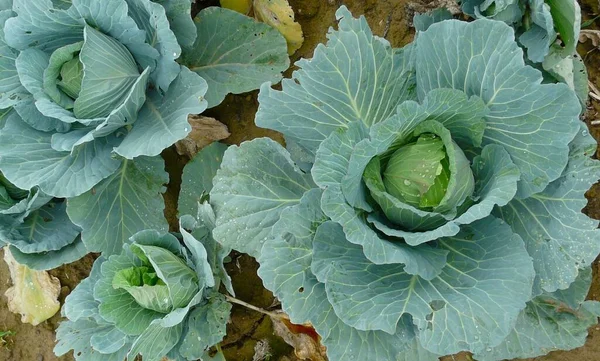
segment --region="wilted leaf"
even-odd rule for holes
[[[583,43],[589,40],[591,40],[593,45],[596,47],[600,47],[600,30],[581,30],[579,36],[579,42]]]
[[[327,361],[326,352],[326,348],[320,344],[320,337],[313,327],[309,324],[303,325],[297,325],[292,323],[286,318],[277,318],[271,317],[275,334],[283,338],[285,342],[292,346],[295,351],[295,355],[302,360],[321,361]]]
[[[60,304],[57,300],[61,287],[58,279],[50,275],[44,271],[34,271],[23,265],[18,264],[13,257],[8,248],[4,248],[4,259],[8,266],[13,284],[13,286],[7,290],[5,294],[8,299],[8,306],[10,311],[14,313],[18,313],[22,315],[21,321],[24,323],[29,323],[35,326],[48,319],[58,312],[60,308]]]
[[[245,15],[247,15],[250,11],[252,7],[252,0],[220,0],[221,7],[233,10],[241,13]]]
[[[293,9],[292,9],[287,0],[254,0],[254,12],[257,19],[277,29],[286,39],[288,46],[288,54],[291,55],[297,51],[302,46],[304,39],[302,29],[299,23],[295,22]]]
[[[192,129],[188,136],[175,144],[177,152],[181,155],[185,155],[191,158],[201,149],[215,141],[222,140],[230,136],[227,126],[213,118],[199,115],[190,115],[187,121],[191,124]]]

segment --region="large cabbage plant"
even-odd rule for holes
[[[212,185],[212,179],[226,146],[214,144],[199,153],[186,168],[182,188],[187,200],[180,205],[180,229],[178,234],[149,229],[138,232],[125,243],[119,253],[107,257],[103,255],[95,261],[90,276],[81,282],[66,299],[62,312],[67,319],[57,329],[57,344],[54,351],[60,356],[74,349],[75,360],[86,361],[96,360],[111,361],[135,360],[137,355],[142,355],[144,361],[160,361],[165,357],[174,361],[219,359],[210,348],[220,342],[225,336],[231,305],[219,291],[221,286],[233,295],[231,282],[222,262],[231,250],[216,243],[211,235],[215,220],[215,214],[205,198]],[[196,182],[188,181],[193,175]]]
[[[274,29],[235,12],[219,8],[205,8],[194,21],[190,16],[192,0],[51,0],[8,0],[0,2],[0,110],[4,109],[0,124],[0,170],[7,180],[21,189],[38,191],[50,197],[67,198],[55,210],[65,211],[73,223],[82,229],[81,239],[89,252],[120,253],[123,242],[138,231],[150,228],[166,231],[168,226],[163,216],[164,204],[162,194],[169,179],[159,153],[191,132],[188,115],[197,114],[220,103],[228,93],[240,93],[255,89],[265,81],[277,82],[289,64],[285,39]],[[55,251],[56,247],[39,237],[38,251]],[[14,239],[9,238],[2,241],[14,244]]]
[[[298,70],[275,91],[266,83],[261,89],[256,124],[284,133],[288,149],[265,137],[227,149],[210,196],[218,218],[213,235],[218,242],[257,257],[264,285],[275,293],[294,323],[310,322],[321,336],[331,360],[437,360],[438,356],[469,350],[480,361],[542,355],[553,349],[570,349],[584,344],[588,326],[596,323],[600,305],[584,300],[591,281],[590,265],[600,251],[598,223],[580,212],[587,202],[583,194],[600,176],[600,162],[589,158],[597,145],[579,118],[581,107],[573,91],[566,84],[542,84],[542,73],[526,64],[512,28],[502,22],[483,19],[469,23],[453,20],[439,22],[419,33],[414,43],[396,50],[384,39],[374,36],[364,18],[354,19],[344,6],[337,12],[338,28],[329,32],[327,44],[318,46],[312,59],[297,61]]]

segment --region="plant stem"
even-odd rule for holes
[[[280,319],[284,320],[283,319],[287,320],[287,317],[282,314],[278,314],[273,312],[268,311],[250,304],[241,300],[240,300],[228,295],[224,295],[225,297],[229,302],[237,304],[252,310],[269,316],[273,318]]]

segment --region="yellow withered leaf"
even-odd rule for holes
[[[7,290],[5,294],[8,299],[8,307],[11,312],[21,314],[23,323],[29,323],[35,326],[50,318],[60,310],[60,304],[57,299],[60,293],[61,286],[58,279],[50,275],[45,271],[36,271],[29,268],[16,262],[9,250],[6,246],[4,252],[4,259],[8,266],[13,285]]]
[[[254,14],[257,19],[277,29],[286,39],[288,47],[288,54],[292,54],[302,46],[304,39],[301,25],[295,21],[294,12],[287,0],[254,0]]]
[[[229,9],[236,11],[245,15],[248,15],[252,7],[252,0],[220,0],[221,7]]]

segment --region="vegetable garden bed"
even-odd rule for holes
[[[0,361],[116,361],[141,355],[144,360],[293,360],[370,361],[496,360],[535,357],[527,360],[600,360],[600,282],[596,257],[600,251],[600,194],[596,142],[600,137],[600,60],[599,3],[581,1],[581,20],[568,2],[518,0],[502,10],[499,1],[488,7],[480,2],[381,0],[289,0],[293,13],[282,0],[229,1],[222,4],[261,20],[219,7],[219,0],[112,0],[102,4],[86,0],[0,0],[4,27],[0,67],[0,172],[0,243],[7,243],[15,260],[30,267],[12,293],[32,301],[31,284],[60,282],[54,293],[63,311],[35,326],[23,323],[3,296],[0,305]],[[0,295],[13,284],[6,265],[0,261]],[[108,84],[107,74],[121,81]]]

